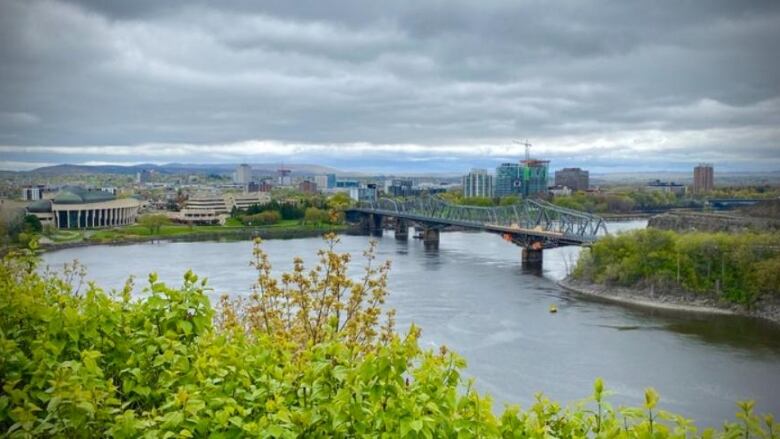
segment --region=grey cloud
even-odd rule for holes
[[[702,150],[727,157],[735,154],[711,133],[743,141],[749,157],[760,160],[777,153],[780,112],[780,68],[774,45],[780,40],[780,3],[770,1],[652,2],[528,1],[407,1],[367,3],[355,0],[331,2],[246,1],[206,2],[9,0],[0,5],[0,145],[23,146],[69,145],[73,147],[156,143],[214,145],[256,140],[338,144],[350,143],[439,145],[508,144],[513,137],[529,137],[555,157],[555,141],[563,151],[570,143],[592,157],[609,158],[648,131],[653,145],[637,154],[636,160],[665,151],[685,151],[694,162]],[[433,148],[430,153],[409,152],[411,158],[439,157]],[[41,157],[17,156],[16,162],[39,162]],[[598,143],[607,138],[609,149]]]

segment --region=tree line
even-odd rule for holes
[[[624,286],[656,284],[681,287],[686,290],[698,293],[713,293],[728,301],[750,306],[765,295],[780,296],[780,235],[769,233],[757,233],[747,232],[735,234],[694,232],[690,233],[680,233],[649,228],[600,238],[589,250],[583,251],[573,272],[573,277],[594,282]]]

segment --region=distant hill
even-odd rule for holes
[[[64,164],[39,168],[19,173],[41,176],[60,176],[86,174],[127,174],[132,175],[142,170],[153,170],[162,174],[184,174],[203,173],[226,174],[232,173],[238,164],[192,164],[173,163],[164,165],[144,164],[127,166],[113,165],[84,165]],[[342,175],[347,173],[330,167],[308,164],[284,164],[284,168],[289,169],[296,175],[312,175],[330,173]],[[276,173],[281,164],[262,163],[264,164],[250,164],[255,173],[272,175]]]

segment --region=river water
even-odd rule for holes
[[[475,377],[478,389],[492,394],[497,408],[512,402],[527,408],[539,390],[561,403],[572,403],[590,395],[594,378],[601,376],[609,387],[613,405],[642,403],[644,388],[652,385],[661,393],[661,407],[695,419],[699,425],[719,426],[724,419],[732,420],[738,399],[755,399],[758,411],[780,415],[780,329],[762,321],[732,316],[679,313],[628,307],[570,295],[555,285],[577,258],[579,247],[545,250],[543,273],[528,273],[521,268],[521,249],[490,233],[442,232],[439,250],[426,250],[418,240],[399,242],[388,232],[378,240],[378,260],[392,260],[388,305],[397,309],[398,330],[404,331],[412,321],[423,329],[422,345],[434,348],[445,344],[468,359],[467,375]],[[232,242],[167,242],[73,248],[44,254],[44,262],[55,269],[76,258],[88,267],[88,279],[107,289],[120,288],[129,274],[135,275],[139,292],[149,272],[156,271],[162,281],[177,286],[187,268],[208,279],[215,293],[247,294],[256,274],[248,264],[253,244],[247,241]],[[295,255],[313,264],[323,243],[319,237],[288,240],[270,240],[263,243],[276,272],[290,270]],[[360,256],[370,238],[363,236],[343,236],[338,250],[355,255],[353,275],[360,275]],[[610,231],[644,226],[644,222],[610,224]],[[549,304],[557,304],[558,314],[548,313]]]

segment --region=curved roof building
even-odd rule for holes
[[[96,190],[90,190],[76,186],[65,186],[52,200],[39,200],[27,206],[27,212],[36,216],[43,222],[48,222],[58,228],[95,228],[120,226],[134,223],[137,217],[139,208],[141,204],[139,200],[134,198],[122,198],[118,199],[112,193]]]

